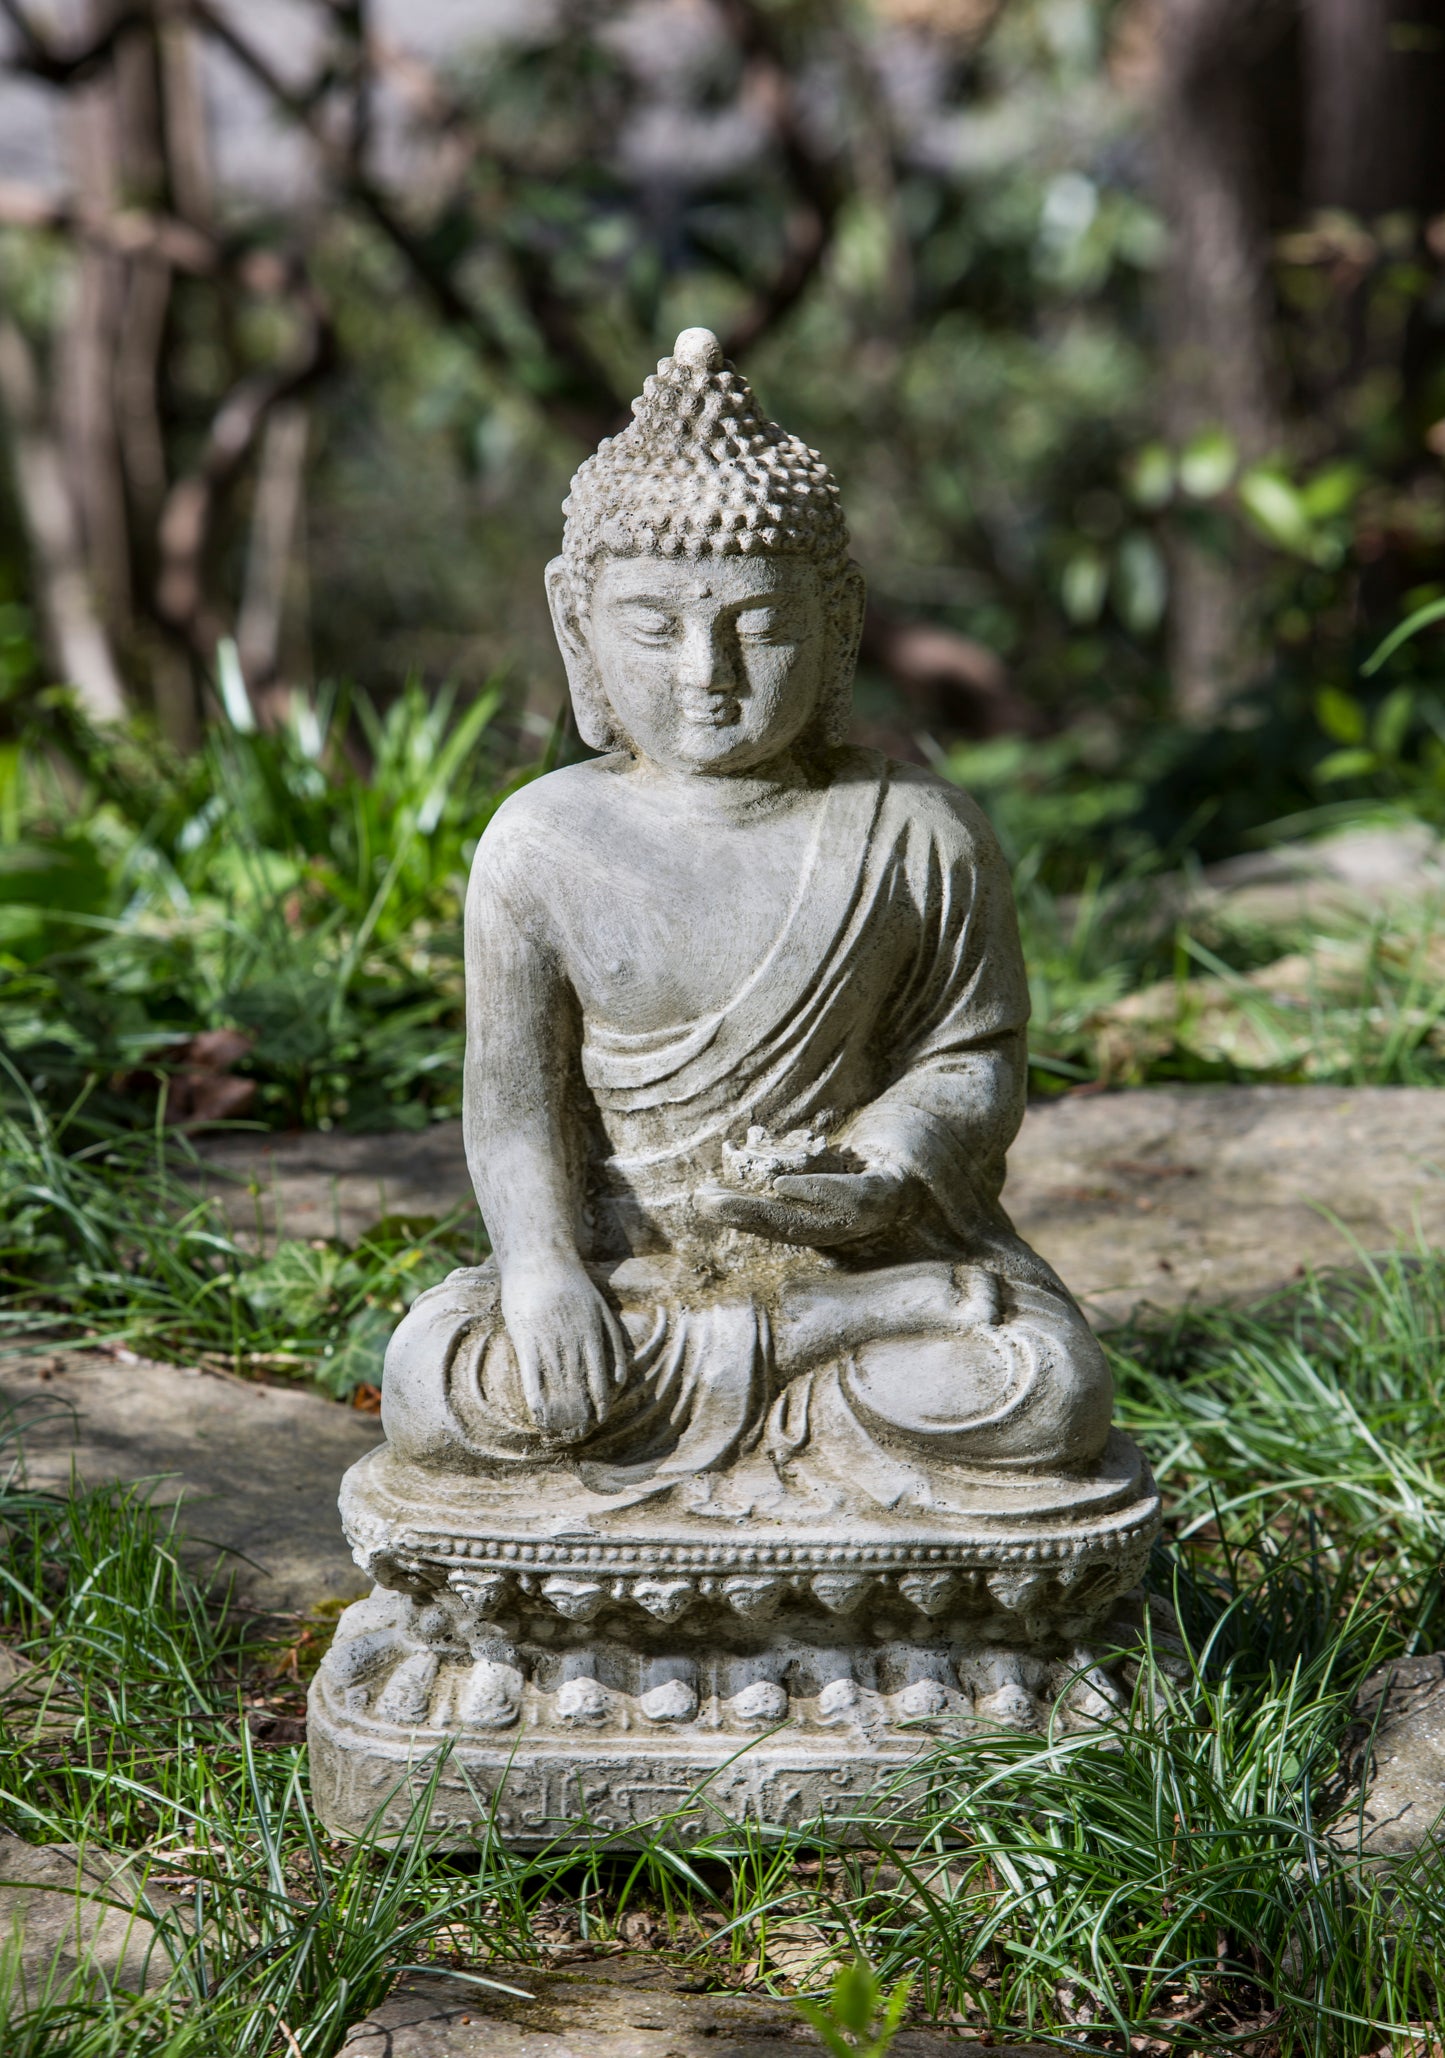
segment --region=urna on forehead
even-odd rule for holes
[[[625,431],[605,441],[578,469],[565,505],[564,560],[576,591],[585,591],[601,553],[697,559],[772,554],[807,557],[830,579],[846,570],[849,537],[836,482],[820,454],[765,417],[747,381],[725,361],[717,338],[705,328],[684,330],[632,406],[634,419]]]

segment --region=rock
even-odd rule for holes
[[[1181,920],[1207,933],[1351,927],[1386,916],[1397,920],[1437,903],[1445,878],[1445,843],[1426,823],[1404,819],[1355,825],[1315,839],[1289,842],[1208,865],[1149,878],[1146,897],[1130,901],[1130,916],[1156,935],[1166,934]],[[1078,912],[1079,900],[1065,895],[1060,904],[1067,918]]]
[[[1237,928],[1248,921],[1264,928],[1302,922],[1312,927],[1333,917],[1370,917],[1438,899],[1445,882],[1445,844],[1425,822],[1404,820],[1392,823],[1361,824],[1315,840],[1284,844],[1269,850],[1245,854],[1207,867],[1197,882],[1181,882],[1182,910],[1193,916],[1215,913]]]
[[[27,1477],[33,1485],[65,1488],[73,1466],[85,1485],[154,1479],[159,1499],[185,1498],[185,1528],[198,1543],[237,1553],[222,1566],[248,1601],[271,1612],[304,1611],[324,1600],[354,1598],[369,1585],[351,1560],[341,1529],[335,1496],[344,1470],[381,1440],[378,1421],[301,1389],[251,1383],[235,1377],[92,1352],[50,1353],[42,1357],[11,1352],[0,1359],[0,1400],[18,1410]]]
[[[27,1660],[4,1646],[0,1646],[0,1703],[6,1702],[13,1696],[18,1699],[23,1696],[35,1669]]]
[[[1351,1238],[1369,1252],[1414,1241],[1416,1218],[1427,1243],[1445,1242],[1445,1093],[1411,1088],[1176,1086],[1067,1098],[1031,1107],[1012,1153],[1005,1199],[1023,1235],[1067,1277],[1097,1326],[1118,1321],[1142,1301],[1168,1310],[1188,1300],[1240,1300],[1287,1282],[1304,1266],[1351,1261]],[[189,1491],[193,1532],[245,1552],[261,1570],[235,1562],[242,1586],[265,1606],[296,1609],[364,1590],[343,1542],[334,1499],[342,1472],[381,1438],[376,1421],[302,1391],[84,1352],[0,1360],[0,1397],[25,1404],[27,1453],[36,1483],[65,1484],[72,1455],[87,1483],[177,1474],[160,1492]],[[232,1170],[263,1171],[288,1223],[325,1202],[344,1231],[373,1219],[379,1204],[437,1212],[470,1192],[458,1124],[442,1124],[416,1135],[232,1138],[206,1147]],[[233,1185],[234,1204],[254,1211],[254,1200]]]
[[[1333,1832],[1337,1839],[1374,1857],[1405,1856],[1445,1834],[1445,1652],[1394,1660],[1367,1679],[1358,1698],[1360,1773],[1366,1791],[1362,1813],[1357,1798],[1337,1816]]]
[[[1070,1097],[1030,1109],[1012,1153],[1004,1203],[1026,1238],[1061,1272],[1097,1327],[1117,1323],[1143,1302],[1168,1310],[1189,1301],[1243,1301],[1291,1281],[1306,1267],[1353,1262],[1362,1251],[1445,1241],[1445,1094],[1426,1088],[1179,1086]]]
[[[37,1744],[67,1738],[74,1733],[79,1712],[64,1676],[52,1674],[15,1651],[0,1645],[0,1720],[9,1730],[12,1742],[34,1748]]]
[[[1005,1202],[1023,1237],[1055,1265],[1098,1326],[1119,1321],[1140,1301],[1171,1309],[1190,1299],[1239,1300],[1289,1282],[1303,1266],[1351,1262],[1353,1240],[1369,1252],[1414,1242],[1416,1216],[1427,1242],[1445,1241],[1445,1095],[1428,1088],[1181,1085],[1072,1096],[1030,1107],[1010,1157]],[[377,1217],[379,1204],[436,1213],[471,1199],[459,1122],[411,1135],[230,1138],[205,1150],[234,1177],[256,1176],[287,1224],[355,1232]],[[232,1184],[227,1205],[239,1223],[256,1204],[243,1188]]]
[[[133,1991],[161,1982],[169,1969],[169,1958],[151,1923],[136,1905],[142,1894],[155,1912],[170,1906],[166,1896],[147,1887],[131,1861],[88,1852],[82,1856],[73,1845],[35,1846],[0,1830],[0,1950],[6,1949],[18,1932],[19,1950],[15,1979],[26,2006],[33,2007],[43,1999],[66,2000],[98,1987],[118,1986]]]
[[[337,1236],[351,1243],[384,1215],[443,1216],[459,1205],[475,1213],[475,1202],[462,1144],[459,1120],[415,1131],[362,1134],[308,1132],[261,1135],[240,1133],[204,1139],[198,1147],[208,1172],[207,1188],[221,1199],[234,1229],[247,1239],[260,1227],[268,1238],[279,1232],[298,1238]]]
[[[818,2050],[821,2042],[787,2003],[754,1995],[700,1993],[689,1989],[699,1982],[697,1973],[632,1953],[569,1970],[488,1967],[486,1974],[525,1990],[526,2001],[444,1978],[414,1977],[401,1984],[388,2001],[351,2029],[337,2058],[776,2058],[781,2049]],[[945,2031],[906,2029],[891,2046],[896,2058],[941,2058],[977,2046]],[[1043,2058],[1043,2046],[989,2046],[994,2058]]]

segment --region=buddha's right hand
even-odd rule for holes
[[[621,1325],[580,1261],[558,1260],[504,1268],[501,1299],[503,1320],[517,1361],[525,1401],[541,1432],[566,1444],[579,1441],[606,1419],[613,1397],[627,1375],[627,1343]]]

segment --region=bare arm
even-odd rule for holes
[[[504,1323],[516,1354],[524,1392],[540,1428],[561,1441],[576,1441],[603,1419],[626,1368],[626,1346],[619,1324],[586,1271],[578,1245],[579,1171],[569,1142],[567,1116],[577,1055],[576,1005],[543,922],[518,912],[482,853],[474,869],[467,907],[468,1030],[464,1086],[464,1130],[469,1168],[500,1268]]]

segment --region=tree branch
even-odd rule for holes
[[[765,107],[788,175],[801,202],[788,229],[788,251],[777,273],[732,326],[723,341],[727,356],[744,354],[796,304],[818,270],[830,246],[843,198],[841,182],[832,164],[813,149],[801,119],[790,71],[776,40],[770,17],[750,0],[721,0],[721,9],[747,66],[746,88]]]
[[[0,13],[11,22],[21,39],[22,49],[7,60],[10,68],[61,88],[83,80],[109,58],[118,40],[128,31],[147,22],[147,9],[139,6],[119,6],[103,29],[83,45],[66,50],[59,49],[39,32],[16,0],[0,0]]]
[[[307,337],[289,365],[272,372],[250,374],[238,381],[214,416],[198,464],[169,488],[159,523],[160,567],[156,596],[158,614],[183,637],[206,669],[214,665],[216,643],[224,630],[206,595],[205,563],[209,540],[220,503],[244,466],[272,409],[300,395],[329,369],[335,354],[335,338],[329,314],[310,281],[302,280],[300,300],[307,319]]]
[[[92,207],[73,197],[56,198],[18,182],[0,181],[0,224],[72,235],[127,258],[156,258],[186,273],[202,276],[214,274],[221,266],[222,249],[215,239],[175,217],[139,209],[111,212]]]
[[[341,193],[364,213],[403,259],[441,317],[450,325],[464,329],[485,364],[505,377],[516,377],[511,355],[458,284],[450,265],[437,258],[370,176],[354,151],[339,148],[318,120],[315,86],[297,91],[209,0],[193,0],[194,18],[221,42],[286,114],[303,127],[323,157]],[[520,293],[545,344],[569,374],[578,398],[556,400],[550,409],[555,418],[584,441],[595,443],[625,412],[625,400],[575,328],[570,309],[555,292],[543,266],[526,251],[509,251]],[[460,113],[435,77],[428,77],[427,88],[434,105],[451,109],[454,129]],[[414,81],[423,70],[420,59],[406,59]],[[467,161],[481,150],[479,141],[470,149]]]
[[[262,52],[258,51],[209,0],[192,0],[195,21],[223,44],[284,113],[304,128],[324,158],[343,191],[368,215],[406,262],[448,323],[466,328],[485,359],[499,369],[508,369],[507,357],[471,303],[459,290],[447,267],[437,262],[362,170],[349,170],[345,158],[316,118],[317,87],[298,90],[290,87]]]

